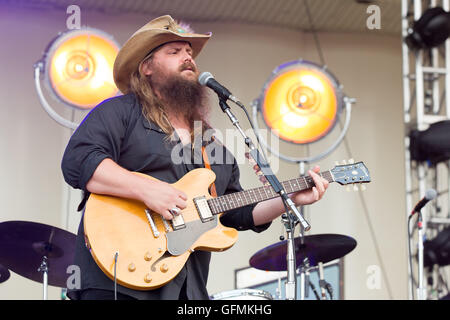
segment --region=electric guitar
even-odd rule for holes
[[[210,170],[202,168],[190,171],[172,186],[183,191],[188,195],[187,207],[172,220],[166,220],[160,215],[150,210],[141,202],[117,197],[95,194],[91,194],[87,202],[84,217],[84,228],[87,246],[97,264],[107,276],[121,285],[137,290],[152,290],[162,286],[174,278],[182,269],[189,256],[194,250],[221,251],[228,249],[237,241],[238,233],[236,229],[223,226],[219,220],[220,214],[230,210],[274,198],[279,196],[270,185],[225,195],[213,198],[209,193],[208,189],[215,179],[215,174]],[[362,162],[352,164],[339,165],[331,170],[322,172],[321,176],[330,182],[337,182],[342,185],[371,182],[368,170]],[[315,184],[309,175],[282,182],[287,194],[312,188]],[[157,179],[140,173],[136,173],[151,179]]]

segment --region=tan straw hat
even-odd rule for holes
[[[165,15],[157,18],[149,22],[134,33],[126,42],[120,50],[115,60],[113,74],[116,85],[120,91],[124,94],[128,93],[129,89],[129,83],[131,74],[136,70],[139,64],[152,50],[165,43],[176,41],[186,41],[190,43],[193,51],[193,57],[195,58],[204,46],[207,40],[211,37],[211,33],[205,34],[199,34],[191,33],[182,27],[169,15]]]

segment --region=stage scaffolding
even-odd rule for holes
[[[410,145],[410,135],[411,130],[425,131],[431,124],[445,120],[450,120],[450,38],[444,44],[436,48],[413,51],[402,40],[403,67],[403,92],[405,135],[405,172],[406,194],[406,219],[409,215],[414,206],[425,194],[430,187],[438,191],[438,197],[422,209],[424,233],[424,239],[432,239],[445,227],[450,225],[450,204],[449,184],[450,178],[449,161],[432,165],[428,163],[411,160]],[[445,11],[449,11],[449,0],[432,0],[428,1],[416,0],[402,0],[402,39],[408,35],[408,29],[412,28],[412,23],[420,18],[425,10],[432,7],[441,6]],[[435,268],[431,270],[425,270],[422,280],[426,283],[423,297],[427,299],[436,299],[447,290],[440,291],[448,278],[448,271],[443,268]],[[419,296],[416,290],[419,279],[417,264],[415,253],[418,244],[417,231],[412,223],[410,227],[411,235],[410,241],[413,255],[412,265],[408,262],[408,271],[409,297],[411,300],[413,293],[416,300]]]

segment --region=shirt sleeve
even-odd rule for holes
[[[259,233],[267,229],[271,224],[271,222],[261,225],[255,226],[253,218],[253,210],[256,204],[252,204],[246,206],[228,211],[223,214],[220,219],[221,223],[225,226],[234,228],[240,231],[251,230]],[[241,191],[243,190],[240,184],[239,179],[240,175],[239,168],[235,159],[234,161],[230,181],[224,194],[227,194]]]
[[[121,99],[113,98],[103,102],[92,110],[85,118],[71,137],[64,153],[61,166],[64,178],[67,183],[75,188],[86,190],[86,185],[92,176],[97,167],[104,159],[109,158],[116,162],[119,158],[121,142],[123,140],[127,126],[127,117],[126,106]]]

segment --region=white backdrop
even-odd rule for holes
[[[363,195],[347,192],[336,184],[331,185],[323,200],[307,209],[307,216],[313,228],[308,234],[337,233],[352,236],[359,244],[345,259],[345,298],[350,299],[407,299],[407,271],[405,205],[400,37],[384,36],[377,31],[368,30],[363,34],[346,34],[324,33],[319,34],[327,65],[343,85],[347,95],[357,99],[346,141],[355,160],[363,160],[369,168],[373,181]],[[2,204],[0,221],[23,220],[45,223],[76,232],[80,218],[76,210],[80,192],[70,190],[61,178],[60,161],[71,131],[60,126],[49,117],[39,104],[33,83],[32,66],[41,56],[44,49],[57,33],[66,29],[66,13],[62,11],[26,10],[0,6],[0,59],[2,66],[0,88],[2,115],[0,119],[1,181],[0,199]],[[282,63],[300,58],[320,62],[311,34],[285,29],[233,24],[192,24],[197,32],[212,31],[214,35],[196,61],[202,71],[210,71],[249,107],[251,101],[259,95],[263,85],[274,68]],[[260,234],[241,232],[239,242],[227,252],[213,254],[208,285],[210,293],[234,289],[234,269],[248,266],[248,260],[257,251],[277,241],[282,232],[281,222],[276,219],[268,231]],[[154,17],[139,15],[109,15],[82,11],[82,23],[108,32],[122,45],[135,30]],[[0,285],[0,299],[41,299],[42,285],[12,273],[11,279]],[[325,170],[333,167],[335,160],[349,159],[349,151],[343,143],[334,153],[318,163]],[[257,187],[259,183],[249,165],[241,165],[241,182],[244,188]],[[278,177],[282,180],[298,175],[297,165],[279,161]],[[327,147],[340,132],[336,129],[323,141],[310,146],[309,154],[317,154]],[[218,108],[212,114],[213,124],[220,130],[231,128],[231,124]],[[305,149],[299,149],[290,144],[281,144],[281,150],[292,155],[305,154]],[[67,118],[72,117],[72,110],[51,99],[57,111]],[[59,299],[60,289],[51,287],[50,299]],[[242,112],[236,111],[244,128],[249,127]],[[77,111],[73,116],[78,121],[85,115]],[[214,109],[217,100],[211,99]]]

